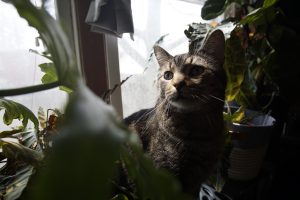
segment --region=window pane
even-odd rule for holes
[[[134,25],[135,26],[134,41],[132,41],[125,34],[123,39],[119,39],[118,43],[121,79],[124,79],[130,75],[133,75],[127,82],[122,85],[122,90],[123,112],[125,117],[138,110],[144,108],[148,108],[153,106],[157,97],[158,93],[155,83],[158,66],[154,57],[148,62],[149,57],[152,51],[152,48],[156,41],[162,36],[167,34],[160,46],[164,47],[170,54],[184,53],[188,51],[188,40],[184,34],[184,31],[189,23],[203,21],[201,18],[201,9],[202,5],[198,3],[196,4],[191,1],[165,0],[131,0]]]
[[[32,49],[40,52],[44,51],[42,43],[38,45],[36,39],[39,35],[35,29],[29,26],[27,22],[19,16],[15,8],[11,4],[0,1],[0,22],[1,26],[0,39],[0,89],[6,89],[30,86],[42,83],[41,79],[43,75],[38,65],[42,63],[49,62],[47,59],[37,54],[30,51]],[[59,89],[50,90],[32,94],[10,97],[9,98],[26,106],[30,109],[37,115],[38,108],[41,106],[45,109],[53,108],[58,108],[62,109],[67,99],[67,94]],[[55,18],[55,4],[54,0],[49,0],[46,5],[47,11]],[[2,120],[3,110],[0,113],[0,131],[8,128],[3,124]],[[35,0],[31,1],[37,6],[41,6],[41,1]],[[17,122],[13,125],[20,125]]]

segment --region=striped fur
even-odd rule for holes
[[[224,140],[223,135],[223,117],[222,113],[224,104],[224,97],[226,82],[223,68],[224,56],[224,37],[222,32],[218,30],[211,33],[206,39],[201,49],[184,54],[173,56],[157,45],[153,48],[160,67],[158,79],[160,91],[160,95],[154,108],[139,111],[126,118],[125,122],[135,130],[139,135],[143,143],[144,150],[147,151],[157,167],[166,169],[179,179],[182,185],[183,191],[195,197],[197,196],[201,185],[211,174],[222,152]]]

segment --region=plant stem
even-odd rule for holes
[[[60,82],[58,81],[56,81],[51,83],[45,84],[43,84],[26,87],[18,88],[14,89],[10,89],[0,90],[0,98],[2,97],[9,96],[13,96],[26,94],[35,92],[39,92],[41,91],[51,89],[60,86]]]

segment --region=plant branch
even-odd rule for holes
[[[11,96],[21,95],[35,92],[39,92],[41,91],[51,89],[60,86],[60,82],[58,81],[56,81],[51,83],[45,84],[43,84],[26,87],[18,88],[14,89],[10,89],[0,90],[0,97]]]

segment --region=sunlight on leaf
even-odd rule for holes
[[[270,6],[270,7],[263,8],[265,7],[259,8],[251,12],[245,17],[241,20],[240,21],[239,23],[244,25],[247,24],[253,24],[258,25],[263,24],[267,24],[273,21],[276,16],[278,12],[277,11],[273,6]]]
[[[238,35],[240,30],[237,28],[232,31],[231,36],[230,38],[226,40],[225,53],[225,60],[224,67],[227,77],[226,98],[227,101],[231,101],[234,100],[240,89],[242,82],[243,84],[244,78],[244,74],[247,68],[247,66],[245,58],[245,51],[242,46],[241,43],[240,39]]]

